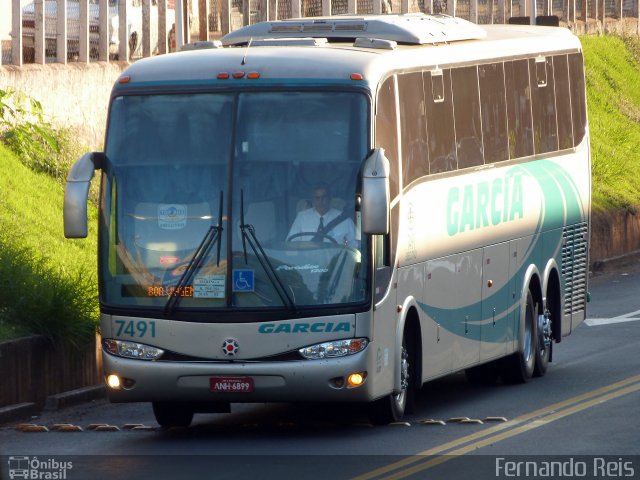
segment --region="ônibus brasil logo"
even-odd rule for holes
[[[11,480],[16,479],[51,480],[64,480],[68,478],[67,472],[73,468],[72,461],[60,461],[55,459],[49,458],[43,460],[37,457],[21,456],[10,456],[8,460],[9,477]]]

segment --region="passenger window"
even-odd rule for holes
[[[485,163],[490,163],[508,160],[509,156],[507,130],[507,117],[503,63],[482,65],[478,66],[482,120],[482,128]]]
[[[416,72],[398,76],[401,133],[403,185],[406,186],[414,180],[429,173],[425,107],[424,106],[424,94],[422,72]]]
[[[478,72],[475,66],[452,69],[452,87],[454,103],[455,127],[458,168],[466,168],[485,164],[482,139],[482,132],[480,116],[480,99],[478,87]]]
[[[569,62],[569,71],[571,86],[571,95],[574,141],[574,145],[578,145],[582,140],[585,134],[585,129],[587,118],[586,110],[585,91],[583,60],[581,53],[569,54],[568,60]]]
[[[534,152],[537,154],[550,152],[558,150],[558,140],[554,84],[554,77],[553,66],[551,57],[543,58],[530,59],[529,64],[531,75],[532,97],[532,106],[534,133]]]
[[[424,72],[423,76],[428,135],[428,151],[430,170],[431,174],[455,170],[457,165],[454,116],[451,86],[451,73],[449,69],[442,71]]]
[[[390,174],[390,193],[391,199],[395,198],[398,194],[399,189],[398,180],[398,154],[397,121],[395,95],[395,77],[389,77],[382,85],[378,93],[378,98],[375,127],[376,129],[375,135],[376,137],[375,146],[384,148],[386,156],[389,160],[391,169]]]
[[[556,106],[558,126],[559,149],[567,149],[573,147],[573,133],[571,109],[571,94],[569,84],[569,76],[567,55],[553,56],[554,80],[556,95]]]
[[[507,104],[509,149],[511,159],[534,155],[531,116],[531,89],[529,83],[529,70],[527,59],[504,62]]]

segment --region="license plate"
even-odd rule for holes
[[[210,377],[210,390],[215,393],[251,393],[253,390],[253,378],[249,377]]]

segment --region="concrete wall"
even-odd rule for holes
[[[33,402],[42,408],[48,396],[90,385],[95,385],[103,382],[102,367],[102,354],[99,344],[99,337],[78,349],[60,344],[55,344],[43,336],[31,336],[8,341],[0,342],[0,407],[28,402]]]
[[[640,206],[634,208],[622,209],[599,213],[592,216],[590,258],[592,269],[596,270],[602,267],[601,262],[625,256],[633,253],[640,252]]]
[[[66,65],[60,64],[37,65],[30,64],[19,67],[5,65],[0,67],[0,89],[11,88],[39,101],[52,124],[71,128],[80,142],[92,150],[101,150],[103,145],[108,101],[112,86],[128,63],[124,62],[99,62],[84,64],[75,62]]]

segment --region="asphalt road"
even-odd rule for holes
[[[404,424],[376,427],[369,425],[362,409],[355,406],[313,405],[233,405],[231,414],[197,415],[190,429],[159,430],[149,405],[114,405],[102,400],[33,418],[35,424],[48,427],[49,432],[23,432],[10,425],[0,428],[0,478],[7,478],[18,458],[28,458],[41,473],[59,472],[59,478],[161,479],[168,478],[356,478],[360,480],[390,478],[569,478],[640,478],[640,262],[618,264],[616,271],[591,278],[589,319],[554,348],[554,361],[544,378],[536,378],[525,384],[472,387],[461,373],[424,385],[416,411],[406,417]],[[83,428],[76,432],[53,432],[54,424],[67,423]],[[118,431],[88,429],[98,422],[118,427]],[[469,417],[467,422],[454,422],[454,417]],[[143,425],[131,430],[128,424]]]

